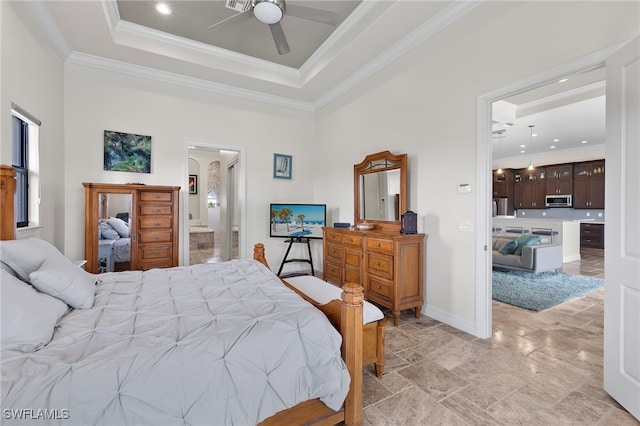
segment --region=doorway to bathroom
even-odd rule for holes
[[[184,242],[185,248],[184,264],[193,264],[217,262],[238,258],[240,253],[241,210],[239,207],[241,203],[239,187],[241,151],[209,145],[188,145],[187,205],[187,223]]]

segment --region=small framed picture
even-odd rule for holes
[[[188,184],[189,194],[197,194],[197,175],[189,175],[189,179]]]
[[[273,177],[283,179],[292,179],[292,155],[277,154],[277,152],[274,156],[274,166]]]

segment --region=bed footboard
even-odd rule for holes
[[[346,425],[360,425],[362,421],[362,414],[363,398],[362,394],[363,378],[363,288],[357,283],[347,283],[342,288],[342,300],[319,307],[335,325],[336,318],[340,319],[338,329],[343,338],[342,347],[342,355],[351,377],[350,387],[342,411],[336,412],[327,408],[318,400],[307,401],[292,408],[279,413],[264,421],[263,425],[288,424],[294,425],[301,424],[335,424],[343,421]],[[254,259],[269,267],[265,257],[263,244],[259,243],[254,246]]]

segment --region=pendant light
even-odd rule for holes
[[[506,130],[502,129],[498,131],[497,131],[499,139],[499,146],[498,150],[499,166],[497,172],[498,175],[502,175],[503,171],[501,167],[501,147],[503,135],[505,131]]]
[[[528,168],[529,171],[534,170],[534,167],[532,163],[532,155],[533,151],[532,147],[533,141],[533,128],[536,126],[534,125],[529,125],[530,131],[530,162]]]

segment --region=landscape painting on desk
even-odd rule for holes
[[[322,239],[322,229],[326,224],[326,204],[297,204],[293,203],[285,204],[278,204],[272,203],[270,206],[270,237],[283,238],[307,238]]]

